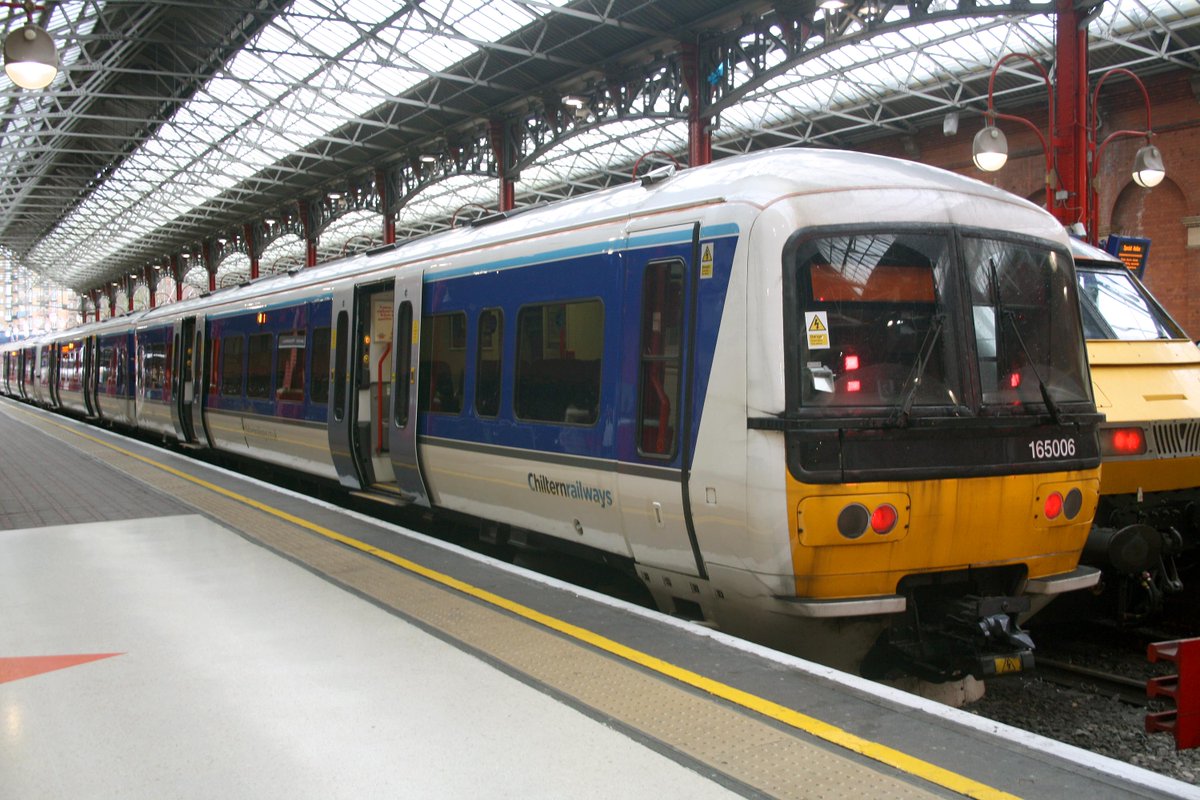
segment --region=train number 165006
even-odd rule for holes
[[[1062,439],[1043,439],[1031,441],[1028,444],[1033,459],[1041,460],[1057,458],[1072,457],[1076,455],[1076,441],[1072,438],[1064,438]]]

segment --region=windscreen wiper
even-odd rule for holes
[[[1061,425],[1061,416],[1057,405],[1051,396],[1048,387],[1041,377],[1034,360],[1021,334],[1016,322],[1015,313],[1007,310],[1003,306],[996,268],[995,259],[991,257],[989,264],[997,314],[1008,321],[1031,370],[1037,380],[1040,393],[1055,425]]]
[[[943,329],[945,317],[944,313],[937,313],[931,319],[931,323],[924,340],[919,351],[917,360],[914,364],[904,385],[904,398],[900,407],[889,423],[903,427],[907,425],[911,409],[933,351]]]

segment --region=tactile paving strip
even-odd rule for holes
[[[658,742],[663,750],[674,751],[753,790],[772,797],[840,800],[847,797],[923,798],[947,796],[910,783],[886,767],[848,757],[798,731],[783,728],[550,631],[326,539],[286,521],[39,420],[37,428],[196,509],[242,534],[493,660],[600,715]]]

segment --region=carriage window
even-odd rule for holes
[[[597,300],[577,302],[545,304],[521,308],[517,322],[517,357],[514,411],[520,419],[561,423],[592,424],[598,419],[604,319],[603,305]]]
[[[682,311],[683,262],[677,261],[648,264],[643,278],[642,301],[639,436],[640,449],[645,454],[670,455],[674,452],[678,417],[681,353],[680,347]]]
[[[312,352],[310,398],[311,402],[321,404],[327,404],[329,397],[329,388],[331,331],[329,327],[315,328],[312,333]]]
[[[478,346],[475,399],[475,408],[478,415],[485,417],[495,417],[499,413],[501,393],[501,371],[503,340],[503,323],[502,314],[499,309],[490,309],[482,312],[479,317]]]
[[[162,391],[165,382],[166,368],[166,342],[159,341],[146,344],[143,356],[143,373],[145,377],[147,391]]]
[[[276,392],[276,399],[288,402],[303,402],[305,354],[305,335],[302,331],[279,335],[277,342],[277,353],[275,378]]]
[[[426,334],[421,337],[421,409],[425,411],[456,414],[462,411],[462,391],[466,359],[466,313],[455,313],[434,315],[426,318],[425,323]]]
[[[272,333],[263,333],[249,336],[249,343],[247,365],[247,397],[269,399],[271,392],[271,373]]]
[[[242,391],[244,336],[230,336],[221,339],[221,348],[223,356],[220,389],[221,395],[232,396],[240,395]]]

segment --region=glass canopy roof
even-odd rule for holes
[[[490,52],[512,49],[498,44],[535,22],[582,5],[561,0],[430,0],[416,4],[377,0],[295,0],[225,61],[210,79],[108,173],[97,173],[95,185],[24,256],[24,262],[46,276],[81,289],[105,274],[105,265],[129,247],[153,238],[214,197],[232,192],[253,199],[271,179],[264,172],[314,144],[337,142],[348,124],[379,125],[368,113],[398,100],[430,78],[451,78],[450,70]],[[841,135],[847,126],[904,132],[912,130],[902,101],[909,96],[933,100],[944,109],[982,110],[981,98],[962,94],[962,77],[986,75],[1001,54],[1021,52],[1053,57],[1054,20],[1046,15],[1015,18],[972,16],[903,28],[828,50],[760,86],[720,114],[714,142],[717,155],[747,149],[756,138],[770,133],[773,142],[826,143],[821,120],[837,117]],[[522,171],[518,202],[552,199],[602,186],[646,152],[686,153],[686,126],[670,119],[636,119],[597,125],[559,145]],[[1130,63],[1155,57],[1152,34],[1169,37],[1176,28],[1200,25],[1196,1],[1120,0],[1107,3],[1089,28],[1094,46],[1118,48]],[[403,210],[397,222],[400,237],[445,227],[464,206],[495,204],[495,180],[461,176],[426,189]],[[5,118],[0,158],[2,174],[19,175],[30,163],[24,150],[54,110],[54,94],[10,93],[17,104]],[[56,41],[85,42],[105,3],[69,0],[54,5],[46,26]],[[328,230],[325,235],[369,240],[376,220],[361,217]],[[59,52],[65,68],[81,56],[79,43]],[[323,255],[336,254],[340,244],[323,241]],[[879,14],[906,14],[906,6],[889,6]],[[66,90],[65,70],[57,77],[59,91]],[[1199,68],[1191,50],[1185,67]],[[950,4],[934,0],[932,11]]]

